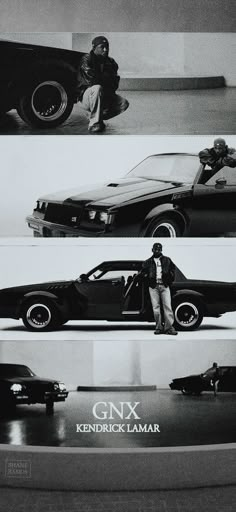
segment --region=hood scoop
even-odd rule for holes
[[[111,183],[106,186],[108,187],[117,187],[120,185],[117,183]]]

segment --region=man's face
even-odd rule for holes
[[[215,152],[219,155],[224,153],[226,148],[225,144],[222,142],[223,143],[218,143],[214,144],[214,148]]]
[[[153,255],[156,259],[157,258],[162,254],[162,245],[157,243],[158,244],[154,244],[152,249]]]
[[[102,43],[98,45],[93,49],[94,54],[99,57],[104,58],[106,58],[108,56],[109,52],[109,45],[106,43]]]

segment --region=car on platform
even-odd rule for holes
[[[1,116],[11,109],[16,109],[21,119],[30,125],[41,128],[45,128],[56,127],[65,121],[71,113],[74,105],[77,101],[77,95],[76,91],[78,70],[80,61],[83,53],[70,50],[37,45],[1,39],[0,44],[1,73],[0,84],[0,112]]]
[[[38,403],[46,405],[46,412],[53,412],[54,403],[57,402],[65,401],[68,396],[65,384],[61,381],[39,377],[27,366],[19,364],[0,363],[0,398],[1,410],[13,410],[17,405],[26,404],[36,404]]]
[[[214,381],[217,380],[217,392],[236,392],[236,366],[219,366],[215,367],[213,366],[204,372],[200,374],[192,375],[186,377],[173,379],[169,386],[170,386],[171,390],[177,390],[181,391],[185,395],[199,395],[205,391],[215,391]]]
[[[154,321],[150,300],[147,279],[141,275],[143,260],[115,260],[101,263],[77,279],[66,281],[55,281],[0,289],[0,318],[22,319],[27,329],[40,332],[57,329],[70,320],[103,320],[119,322]],[[204,317],[218,317],[225,312],[236,311],[236,283],[188,279],[176,266],[175,279],[171,289],[176,328],[185,331],[193,330],[199,327]]]
[[[210,167],[200,164],[198,156],[193,154],[176,153],[152,155],[146,158],[122,178],[109,181],[100,185],[91,186],[84,190],[76,189],[68,190],[39,197],[32,214],[26,217],[26,221],[36,237],[124,237],[128,236],[145,237],[219,236],[228,233],[236,232],[236,173],[234,168],[225,167],[214,173]]]

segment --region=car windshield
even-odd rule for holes
[[[145,159],[126,175],[128,178],[135,177],[152,180],[174,183],[187,183],[185,184],[193,183],[199,168],[199,161],[197,156],[191,155],[154,155]]]
[[[32,377],[36,375],[27,367],[22,365],[20,365],[0,364],[0,377]]]

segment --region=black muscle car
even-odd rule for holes
[[[214,393],[215,388],[214,383],[217,379],[217,392],[236,392],[236,366],[217,366],[217,370],[215,367],[212,367],[205,371],[204,373],[196,375],[191,375],[186,377],[173,379],[173,380],[170,384],[170,388],[173,390],[179,390],[185,395],[200,395],[204,391],[213,391]],[[218,375],[216,377],[216,370]]]
[[[236,231],[236,169],[227,166],[215,173],[207,166],[200,165],[198,155],[188,154],[161,154],[148,157],[122,178],[105,183],[98,187],[90,187],[85,191],[71,190],[44,196],[39,198],[32,215],[26,218],[28,225],[33,231],[35,236],[52,237],[78,236],[93,237],[97,236],[110,237],[136,236],[153,237],[208,236],[216,236]]]
[[[53,410],[54,402],[65,401],[68,395],[65,384],[56,380],[41,378],[34,374],[34,372],[24,365],[18,364],[10,364],[0,363],[0,398],[1,410],[13,409],[20,404],[34,404],[38,403],[46,405],[46,412],[52,412]]]
[[[34,331],[43,331],[57,328],[69,320],[84,320],[131,321],[153,321],[153,316],[146,279],[141,276],[142,260],[122,260],[120,261],[105,261],[77,279],[69,281],[59,281],[13,287],[0,290],[0,317],[7,318],[22,319],[27,329]],[[177,267],[174,282],[172,286],[172,302],[175,318],[175,324],[177,329],[186,331],[196,329],[201,323],[204,316],[210,316],[217,317],[226,312],[236,310],[236,283],[187,279]]]
[[[82,53],[74,51],[31,44],[4,40],[0,40],[1,77],[0,80],[0,115],[12,109],[16,109],[21,118],[27,123],[39,127],[54,127],[59,125],[65,121],[69,116],[77,99],[76,89],[78,68],[81,59]]]

